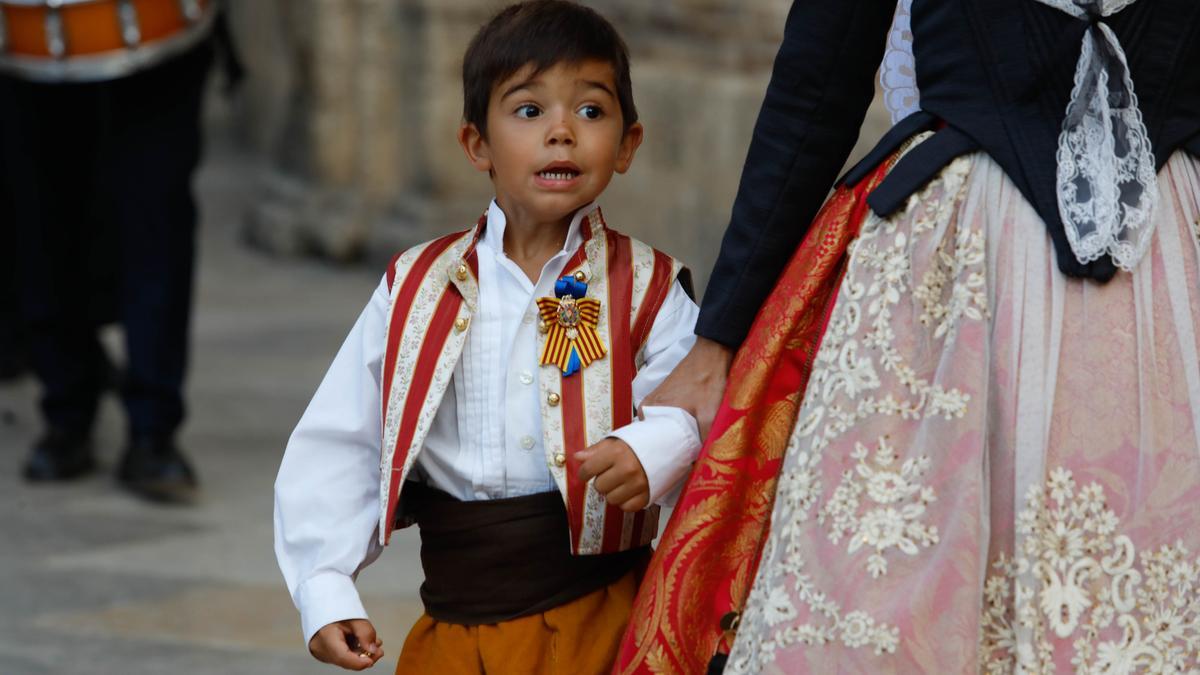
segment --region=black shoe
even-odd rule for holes
[[[86,475],[96,468],[88,433],[72,432],[52,429],[40,440],[34,446],[23,472],[24,478],[31,482],[53,482],[70,480]]]
[[[184,503],[193,501],[197,492],[197,481],[190,465],[171,439],[167,437],[137,437],[132,440],[120,465],[117,478],[123,486],[139,496],[155,502]]]

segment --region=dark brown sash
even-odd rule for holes
[[[419,590],[427,614],[436,620],[461,625],[493,624],[546,611],[608,586],[634,569],[643,569],[651,554],[649,546],[614,554],[571,556],[566,510],[558,491],[505,499],[464,502],[424,484],[410,481],[404,486],[402,501],[405,514],[416,519],[421,535],[421,560],[426,579]]]

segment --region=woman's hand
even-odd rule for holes
[[[696,418],[702,440],[707,437],[723,396],[729,370],[735,353],[733,349],[704,337],[697,337],[695,345],[661,384],[642,401],[641,406],[671,406],[684,409]]]

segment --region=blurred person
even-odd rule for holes
[[[700,442],[694,419],[678,408],[649,407],[635,420],[635,407],[691,347],[697,307],[689,296],[687,271],[670,257],[609,228],[596,202],[615,174],[627,171],[644,135],[633,102],[627,47],[612,26],[591,9],[559,0],[537,0],[507,7],[481,28],[467,48],[463,66],[464,118],[458,137],[471,166],[490,175],[496,196],[475,227],[407,250],[396,257],[337,356],[289,441],[276,482],[275,535],[277,558],[301,618],[304,639],[315,658],[353,670],[367,669],[383,657],[382,644],[353,584],[358,571],[376,559],[395,527],[420,526],[424,613],[409,634],[399,657],[397,673],[608,673],[657,527],[658,510],[686,475]]]
[[[201,152],[200,114],[205,81],[214,54],[214,29],[220,10],[213,1],[146,0],[135,4],[121,0],[79,0],[57,3],[0,0],[0,51],[3,175],[12,208],[8,218],[16,243],[21,311],[33,369],[43,387],[41,407],[47,431],[35,444],[24,467],[24,477],[33,483],[70,480],[95,470],[91,437],[100,393],[112,376],[97,333],[99,325],[116,320],[123,328],[127,358],[120,381],[128,422],[128,439],[117,475],[121,484],[138,495],[155,500],[187,500],[198,485],[192,468],[176,444],[175,435],[184,418],[183,387],[187,361],[197,213],[191,183]]]
[[[1200,252],[1200,5],[1193,0],[794,0],[756,126],[730,221],[701,309],[697,345],[648,402],[692,409],[711,433],[659,544],[622,647],[617,673],[833,673],[1198,672],[1200,661]],[[840,180],[835,180],[860,131],[881,65],[884,97],[896,123],[873,152]]]
[[[11,215],[12,211],[7,198],[6,181],[0,180],[0,213],[8,216],[0,215],[0,382],[16,379],[23,375],[28,369],[27,353],[21,325],[17,278],[17,265],[19,258],[15,249],[16,238]],[[3,106],[0,106],[0,128],[4,127]],[[0,101],[5,97],[4,87],[0,83]],[[0,156],[4,151],[0,147]]]

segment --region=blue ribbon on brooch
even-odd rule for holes
[[[587,283],[577,280],[570,274],[559,279],[555,284],[554,290],[556,297],[560,299],[568,295],[576,299],[581,299],[585,297],[588,289]]]
[[[597,331],[600,312],[600,303],[598,299],[585,297],[588,287],[586,283],[571,276],[564,276],[555,282],[555,298],[538,298],[537,303],[547,335],[540,360],[541,365],[553,365],[560,369],[565,376],[570,376],[606,354],[606,350]]]

